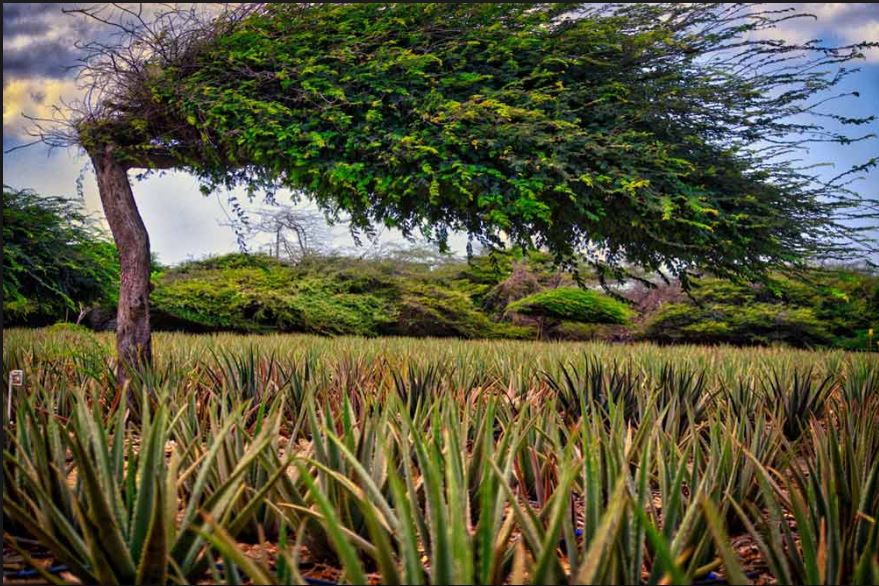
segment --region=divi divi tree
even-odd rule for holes
[[[102,203],[121,257],[117,344],[120,362],[150,360],[149,293],[149,239],[132,195],[129,170],[179,168],[196,176],[205,190],[246,185],[249,190],[286,188],[317,203],[330,217],[347,216],[354,231],[382,225],[424,235],[443,246],[450,231],[460,231],[486,246],[544,247],[565,267],[587,259],[602,277],[623,275],[631,266],[683,279],[705,267],[720,276],[757,280],[770,269],[828,256],[847,257],[873,245],[846,220],[854,216],[876,218],[876,209],[845,185],[875,159],[829,178],[790,162],[810,141],[859,141],[858,127],[870,121],[839,116],[834,88],[876,42],[829,48],[816,41],[801,45],[770,39],[776,22],[803,15],[745,5],[365,4],[254,4],[213,12],[167,8],[146,14],[121,4],[76,11],[105,23],[114,34],[86,45],[79,80],[87,92],[61,127],[38,121],[36,133],[50,144],[82,147],[94,163]]]

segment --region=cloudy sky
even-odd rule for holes
[[[74,64],[79,53],[74,44],[76,40],[90,40],[103,33],[97,24],[78,17],[63,14],[64,4],[4,3],[3,9],[3,151],[32,140],[27,135],[27,120],[21,115],[47,116],[60,100],[74,98],[78,92],[69,66]],[[194,179],[182,173],[173,172],[149,178],[134,185],[135,196],[150,235],[152,247],[163,263],[173,263],[237,249],[235,234],[228,226],[228,206],[225,193],[206,197],[200,194]],[[87,158],[73,149],[48,150],[43,144],[3,154],[3,179],[5,184],[18,188],[30,188],[40,193],[75,196],[77,177],[83,173],[85,205],[99,219],[103,218],[93,173]],[[817,38],[834,45],[866,40],[879,41],[879,4],[861,3],[819,3],[792,5],[814,14],[818,19],[794,19],[774,30],[772,36],[801,42]],[[879,48],[868,52],[857,73],[849,77],[839,89],[843,91],[859,90],[860,98],[840,101],[837,113],[853,117],[879,114]],[[816,145],[805,156],[806,162],[831,163],[826,174],[831,175],[879,154],[879,139],[843,147],[836,145]],[[854,187],[869,199],[879,200],[879,172],[875,169]],[[333,231],[333,247],[350,248],[353,244],[345,229],[337,226]],[[402,241],[397,233],[384,232],[380,243],[392,244]],[[466,239],[460,236],[452,241],[453,248],[462,253]],[[879,134],[879,122],[874,122],[867,131]],[[255,241],[251,248],[258,248],[262,241]],[[261,207],[256,201],[251,208]]]

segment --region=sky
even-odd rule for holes
[[[28,122],[22,115],[49,116],[52,106],[80,95],[68,66],[75,64],[79,53],[74,41],[95,39],[104,32],[96,23],[61,12],[70,5],[47,3],[3,3],[3,183],[16,188],[28,188],[43,194],[77,197],[76,181],[81,175],[85,208],[100,222],[104,222],[93,171],[87,157],[75,149],[51,149],[41,144],[7,153],[8,149],[31,141],[27,134]],[[195,179],[182,172],[168,172],[133,182],[134,195],[150,236],[151,247],[161,263],[170,264],[238,250],[236,235],[228,225],[230,213],[226,192],[205,196],[200,193]],[[859,3],[788,4],[815,15],[817,19],[795,19],[782,24],[767,36],[800,42],[819,38],[830,44],[842,44],[866,40],[879,42],[879,4]],[[847,78],[838,90],[860,92],[860,97],[837,101],[834,112],[849,117],[879,115],[879,49],[873,49],[859,65],[860,71]],[[831,163],[824,172],[830,176],[879,154],[879,139],[847,145],[817,145],[801,155],[805,163]],[[879,170],[874,169],[852,188],[871,200],[879,201]],[[331,248],[360,252],[342,225],[331,228]],[[401,245],[405,240],[394,230],[384,230],[374,248]],[[467,237],[454,234],[450,242],[453,251],[463,255]],[[250,250],[264,249],[271,239],[268,235],[250,242]],[[243,193],[236,193],[249,211],[264,208],[258,199],[249,205]],[[859,130],[879,135],[879,120]],[[277,197],[283,202],[283,191]]]

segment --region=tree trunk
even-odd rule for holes
[[[139,366],[151,363],[151,334],[149,320],[150,263],[149,237],[136,205],[127,173],[129,167],[114,158],[113,146],[102,146],[89,153],[96,172],[98,186],[103,208],[118,250],[120,262],[120,289],[117,318],[117,375],[121,385],[127,379],[125,365]]]

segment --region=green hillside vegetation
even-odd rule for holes
[[[46,325],[70,315],[75,319],[81,309],[100,302],[115,304],[118,295],[119,267],[115,246],[97,226],[95,220],[84,213],[80,201],[56,196],[44,196],[27,189],[17,189],[4,185],[2,210],[3,264],[3,311],[5,323],[27,323],[31,325]]]
[[[293,265],[262,255],[234,254],[212,259],[188,263],[155,276],[151,300],[160,325],[163,320],[178,327],[200,329],[228,329],[244,331],[294,331],[330,335],[346,334],[372,336],[385,335],[448,336],[468,338],[526,338],[532,335],[530,328],[495,322],[475,301],[485,289],[484,284],[471,282],[458,266],[433,269],[414,263],[358,260],[346,258],[311,258]]]
[[[587,289],[578,288],[571,275],[556,270],[549,253],[512,251],[457,260],[406,252],[381,260],[310,255],[294,263],[263,255],[233,254],[166,267],[154,263],[151,316],[156,329],[189,331],[292,332],[337,335],[536,339],[540,338],[633,340],[642,339],[665,343],[725,343],[737,345],[785,344],[802,347],[822,346],[864,350],[868,344],[868,329],[879,325],[879,277],[875,273],[839,268],[811,271],[799,280],[775,274],[766,285],[753,285],[712,278],[696,281],[689,297],[673,286],[652,291],[656,303],[644,303],[643,289],[617,289],[617,293],[634,301],[629,305],[602,293],[593,275],[583,266],[580,272]],[[115,247],[82,210],[79,200],[40,195],[7,187],[4,191],[3,313],[5,325],[37,326],[85,318],[82,323],[97,329],[113,329],[119,270]]]
[[[852,349],[865,349],[868,329],[879,323],[879,277],[858,271],[831,269],[813,271],[802,281],[776,276],[770,286],[752,286],[716,279],[704,279],[693,289],[691,302],[665,304],[650,318],[643,334],[646,339],[662,342],[691,343],[727,343],[739,345],[766,344],[780,342],[796,346],[833,346]]]
[[[534,339],[545,318],[551,321],[543,331],[549,337],[576,339],[607,337],[651,340],[664,343],[725,343],[737,345],[763,345],[782,343],[798,347],[831,346],[862,350],[867,345],[867,330],[879,321],[879,276],[852,270],[813,270],[802,281],[776,275],[769,286],[742,284],[708,277],[697,282],[689,297],[672,295],[654,311],[645,311],[592,289],[578,289],[571,277],[554,271],[548,258],[538,252],[526,256],[510,253],[434,265],[396,260],[364,260],[341,257],[312,257],[292,265],[267,256],[235,254],[186,264],[155,274],[152,299],[158,327],[168,329],[307,332],[328,335],[389,335]],[[619,324],[610,329],[591,324]]]

